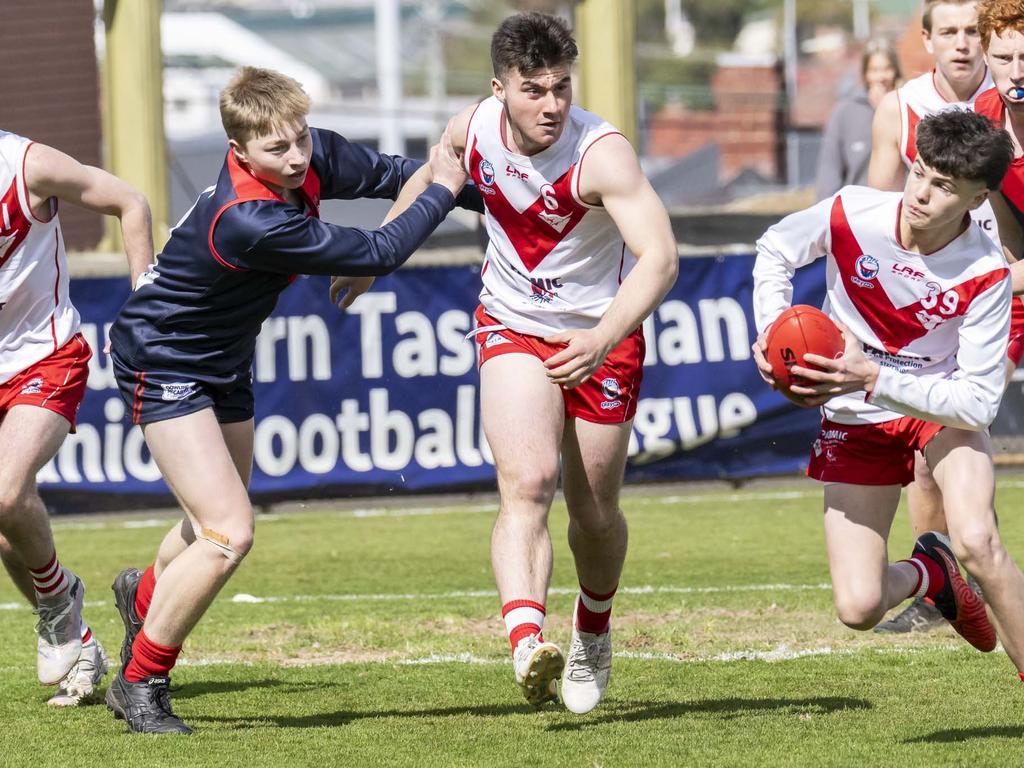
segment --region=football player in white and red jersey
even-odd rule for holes
[[[968,111],[945,111],[925,118],[918,127],[917,156],[902,194],[850,186],[813,207],[786,217],[758,240],[754,295],[756,321],[761,334],[754,346],[755,359],[765,381],[775,384],[764,356],[766,330],[791,301],[794,270],[823,257],[827,259],[825,311],[839,324],[846,340],[845,355],[836,361],[808,354],[806,361],[825,370],[794,366],[793,373],[812,382],[791,389],[808,406],[823,405],[822,429],[813,446],[808,474],[824,483],[825,535],[838,618],[853,629],[869,630],[893,607],[909,597],[927,596],[960,634],[981,651],[992,651],[997,641],[983,603],[960,575],[957,557],[977,579],[999,625],[1002,644],[1019,670],[1024,670],[1024,577],[1001,542],[993,508],[994,474],[987,428],[997,412],[1004,386],[1012,294],[1008,265],[1000,249],[968,215],[1002,180],[1014,154],[1008,136],[982,116]],[[919,536],[910,559],[888,563],[887,539],[902,487],[913,479],[913,453],[922,452],[945,499],[949,538],[932,531]]]
[[[1024,139],[1024,5],[1018,0],[988,0],[979,5],[979,33],[994,85],[977,99],[976,111],[987,117],[997,126],[1006,130],[1014,145],[1014,159],[1000,188],[999,193],[993,196],[993,206],[997,211],[1001,239],[1011,253],[1019,258],[1024,240]],[[1024,262],[1018,261],[1012,270],[1018,283],[1024,274]],[[1014,301],[1014,315],[1024,314],[1024,305],[1019,301]],[[1014,338],[1011,332],[1011,346],[1024,347],[1024,338]],[[1021,286],[1017,283],[1015,292],[1020,292]]]
[[[978,27],[978,3],[973,0],[925,0],[922,16],[923,45],[934,57],[934,69],[907,82],[884,98],[875,114],[868,184],[876,189],[902,190],[906,174],[916,156],[915,141],[917,126],[922,118],[939,111],[956,108],[976,109],[976,99],[993,84],[983,54]],[[915,535],[931,530],[946,531],[942,497],[924,461],[917,459],[915,480],[907,489],[909,514]],[[878,627],[879,632],[906,632],[927,630],[944,624],[942,617],[929,600],[914,600],[903,612]],[[1024,304],[1015,301],[1008,358],[1008,377],[1024,355]],[[986,202],[971,214],[999,245],[999,230],[992,207]]]
[[[571,68],[578,50],[565,22],[552,16],[528,12],[505,19],[492,38],[492,96],[455,117],[447,131],[484,199],[489,244],[484,263],[475,337],[479,346],[482,423],[496,463],[501,505],[492,537],[492,559],[517,679],[530,703],[538,704],[557,697],[557,679],[562,672],[562,699],[571,711],[584,713],[596,707],[607,685],[611,663],[610,614],[626,551],[627,526],[618,501],[645,355],[641,324],[677,279],[678,256],[667,213],[642,172],[633,149],[623,135],[600,118],[572,105]],[[553,554],[546,519],[558,484],[560,468],[569,517],[569,539],[580,584],[568,656],[542,635]],[[431,179],[422,168],[404,189],[392,213],[412,199]],[[340,286],[358,292],[367,286],[343,279],[332,286],[335,297]]]
[[[92,694],[107,667],[103,650],[81,617],[84,586],[81,580],[59,562],[45,508],[36,488],[36,473],[54,456],[69,430],[74,428],[76,413],[85,392],[91,350],[79,331],[79,315],[68,298],[69,276],[57,208],[60,200],[120,218],[132,280],[142,274],[153,257],[150,211],[145,199],[128,184],[100,169],[82,165],[61,151],[0,130],[0,455],[5,456],[0,465],[0,556],[15,583],[39,615],[37,669],[40,683],[59,686],[50,704],[73,706]]]

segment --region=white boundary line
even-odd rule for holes
[[[269,596],[257,596],[245,593],[238,593],[228,599],[228,603],[254,605],[284,603],[330,602],[400,602],[469,599],[497,599],[496,590],[457,590],[437,593],[369,593]],[[655,586],[649,585],[619,588],[618,594],[641,595],[672,594],[724,594],[728,593],[825,591],[831,588],[828,583],[814,584],[760,584],[713,586]],[[29,610],[28,604],[23,602],[0,602],[0,611]],[[549,589],[549,595],[575,595],[578,590],[573,588],[553,587]],[[86,601],[83,607],[94,608],[107,606],[108,601]]]
[[[926,648],[916,647],[870,647],[839,649],[829,647],[794,649],[784,643],[771,650],[741,650],[708,655],[692,655],[680,656],[667,653],[651,653],[624,651],[612,653],[615,658],[634,661],[685,664],[753,662],[776,663],[826,656],[852,656],[862,654],[875,654],[899,656],[938,652],[955,652],[963,649],[961,645],[945,644]],[[365,664],[380,664],[402,666],[423,666],[447,664],[459,664],[489,666],[505,666],[510,664],[510,659],[478,656],[468,651],[409,658],[386,657],[346,660],[323,659],[274,661],[237,661],[215,657],[195,659],[180,658],[178,666],[218,666],[225,665],[248,666],[266,665],[289,669],[328,666],[351,666]]]

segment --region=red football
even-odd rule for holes
[[[842,356],[845,348],[844,340],[839,330],[829,317],[818,309],[808,305],[794,305],[782,312],[771,326],[766,340],[767,346],[766,357],[773,370],[773,374],[783,394],[788,394],[789,385],[802,383],[801,378],[791,376],[790,369],[795,365],[811,368],[815,366],[805,364],[804,355],[808,353],[834,359]]]

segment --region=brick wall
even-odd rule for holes
[[[3,0],[0,4],[0,128],[58,148],[86,164],[101,166],[101,129],[97,62],[94,44],[94,8],[92,0]],[[74,206],[63,205],[60,214],[68,249],[94,249],[102,235],[102,217]]]
[[[784,146],[780,107],[781,77],[778,68],[753,66],[719,66],[711,82],[716,108],[711,111],[695,111],[676,105],[667,106],[653,117],[649,126],[648,149],[650,154],[659,156],[682,157],[709,143],[718,143],[721,154],[721,181],[728,181],[745,168],[752,168],[770,178],[781,177],[784,161]]]

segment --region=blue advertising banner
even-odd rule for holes
[[[382,279],[344,315],[329,303],[325,278],[300,279],[285,292],[259,338],[253,365],[256,402],[255,465],[251,489],[256,497],[280,498],[353,493],[448,490],[493,485],[495,469],[480,427],[475,346],[466,340],[480,284],[475,265],[407,269]],[[755,335],[751,306],[753,256],[683,258],[677,286],[644,325],[647,345],[642,392],[631,440],[627,480],[737,478],[802,469],[819,420],[817,411],[799,410],[761,383],[749,351]],[[116,389],[109,359],[99,352],[128,288],[126,279],[74,279],[71,295],[83,318],[83,332],[97,353],[92,360],[88,392],[80,412],[78,429],[39,475],[40,485],[52,502],[66,494],[167,495],[167,489]],[[798,272],[794,302],[820,305],[824,286],[823,269],[817,266]]]

